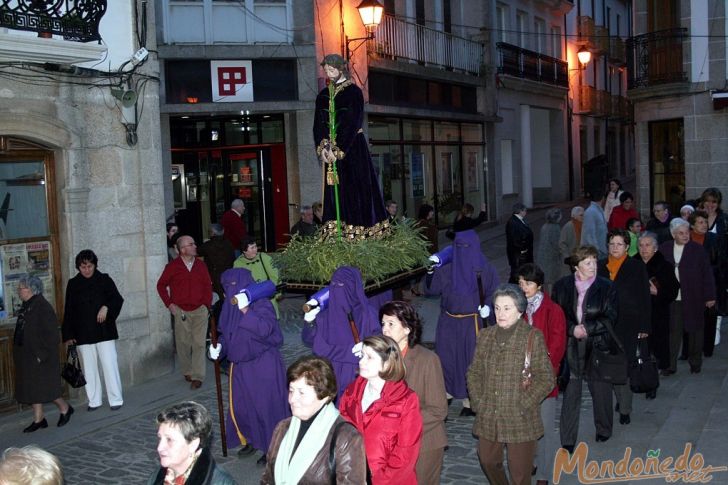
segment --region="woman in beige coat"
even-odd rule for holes
[[[391,301],[381,307],[379,314],[383,334],[396,341],[403,355],[406,369],[406,383],[418,396],[423,425],[423,433],[419,456],[416,466],[417,483],[430,485],[439,484],[445,448],[448,444],[445,423],[447,415],[447,401],[443,374],[439,358],[435,353],[419,345],[422,332],[421,318],[410,304],[402,301]]]
[[[542,332],[532,328],[521,318],[527,307],[526,297],[518,286],[510,284],[499,285],[493,296],[494,310],[497,325],[482,330],[479,335],[474,359],[468,371],[467,378],[471,402],[476,415],[473,433],[479,438],[478,451],[480,462],[491,485],[530,485],[537,439],[543,435],[543,426],[540,414],[540,403],[551,391],[555,384],[553,372],[548,356]],[[508,451],[509,482],[506,476],[503,463],[503,447]],[[530,367],[525,364],[530,338],[531,340]],[[528,383],[524,382],[524,374],[529,375]]]

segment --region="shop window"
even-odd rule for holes
[[[481,124],[461,123],[461,134],[463,142],[474,142],[478,143],[483,141],[483,129]]]
[[[671,213],[677,214],[684,198],[685,184],[684,137],[683,119],[675,120],[655,121],[649,123],[649,139],[651,206],[658,201],[667,201],[670,206]]]
[[[282,119],[270,119],[270,117],[266,118],[266,114],[261,122],[261,143],[284,143],[284,127]]]
[[[432,139],[431,134],[431,121],[427,120],[407,119],[403,119],[403,130],[404,140],[421,141],[429,141]]]
[[[368,122],[368,135],[371,140],[399,140],[400,133],[399,132],[399,120],[396,118],[382,118],[370,116]]]
[[[438,141],[443,141],[452,142],[459,141],[460,136],[459,133],[459,127],[458,123],[442,122],[435,122],[435,139]]]

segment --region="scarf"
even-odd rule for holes
[[[539,291],[534,295],[527,299],[527,305],[526,312],[527,318],[529,325],[533,326],[533,315],[539,308],[543,300],[544,296],[543,292]]]
[[[609,271],[610,275],[610,280],[613,281],[615,280],[620,269],[627,257],[626,252],[622,257],[618,259],[614,258],[610,255],[608,258],[607,267]]]
[[[340,414],[332,402],[325,404],[296,449],[295,454],[293,451],[302,421],[295,416],[291,418],[290,426],[280,444],[274,468],[275,483],[279,485],[296,485],[310,467],[313,461],[326,442],[330,430]]]
[[[202,450],[198,449],[194,454],[193,460],[183,474],[177,476],[172,468],[167,468],[164,480],[164,485],[184,485],[187,481],[192,471],[194,466],[201,454]]]
[[[691,240],[701,245],[704,245],[704,243],[706,235],[704,234],[700,234],[694,231],[691,231],[690,236]]]
[[[583,221],[575,219],[572,219],[575,234],[577,243],[578,246],[578,242],[581,241],[581,237],[582,227]]]
[[[577,320],[580,325],[582,323],[583,313],[583,303],[587,292],[589,288],[594,282],[596,278],[596,275],[590,278],[585,280],[581,280],[577,277],[575,272],[575,284],[578,296],[577,302],[576,313]]]

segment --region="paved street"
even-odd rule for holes
[[[25,435],[21,430],[32,420],[30,410],[0,418],[0,448],[36,443],[57,455],[63,463],[68,484],[117,484],[144,483],[157,465],[155,415],[165,405],[185,399],[193,399],[202,403],[213,413],[217,429],[217,409],[212,369],[210,364],[207,379],[200,390],[190,391],[188,384],[175,373],[125,391],[125,406],[119,411],[114,412],[105,407],[92,413],[86,412],[86,404],[79,400],[72,403],[77,409],[69,425],[61,429],[54,427],[59,414],[53,405],[46,406],[50,428]],[[594,443],[595,432],[591,417],[591,403],[585,390],[579,437],[589,445],[589,460],[621,460],[628,445],[632,448],[632,456],[645,456],[648,450],[659,450],[661,460],[669,456],[677,458],[688,442],[704,456],[705,465],[728,466],[728,425],[728,332],[723,331],[724,343],[717,347],[714,357],[706,359],[701,375],[689,375],[687,363],[682,362],[676,375],[663,380],[656,401],[646,401],[643,396],[635,396],[631,425],[623,426],[615,422],[614,437],[605,443]],[[476,442],[471,433],[473,418],[459,418],[460,402],[452,403],[447,425],[450,446],[445,456],[443,484],[482,484],[487,482],[480,469],[475,452]],[[300,342],[301,305],[304,298],[294,297],[282,301],[282,327],[285,335],[284,358],[287,364],[309,351]],[[262,469],[254,464],[259,455],[238,459],[233,449],[227,458],[222,457],[218,438],[213,450],[218,462],[242,484],[257,484]],[[507,274],[503,230],[501,226],[480,230],[484,251],[504,278]],[[417,298],[414,302],[426,322],[423,340],[432,341],[440,305],[437,299]],[[536,234],[544,212],[535,210],[528,216]],[[719,472],[713,475],[712,483],[728,484],[728,472]],[[563,476],[560,484],[581,483],[573,476]],[[663,483],[665,479],[659,478],[645,483]]]

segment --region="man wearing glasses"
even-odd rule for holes
[[[205,263],[197,258],[197,249],[193,238],[189,236],[181,236],[176,243],[179,256],[167,264],[157,283],[157,290],[160,297],[173,316],[175,332],[175,342],[180,368],[186,380],[191,383],[191,389],[199,389],[205,376],[205,341],[207,329],[209,308],[212,302],[212,283]]]

